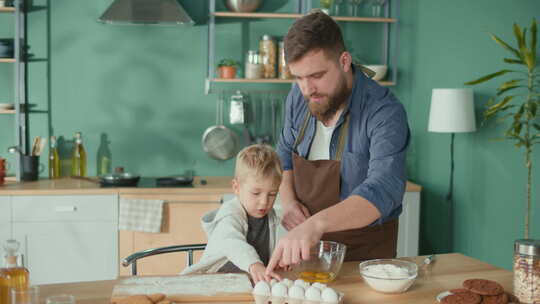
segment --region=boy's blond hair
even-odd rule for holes
[[[282,169],[281,162],[278,155],[271,146],[263,144],[256,144],[243,148],[238,154],[236,158],[235,177],[241,182],[246,176],[251,175],[257,178],[271,178],[280,185],[282,177]]]

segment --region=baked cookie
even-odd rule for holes
[[[503,287],[498,283],[494,281],[483,279],[468,279],[463,282],[463,287],[475,293],[482,295],[493,296],[498,295],[504,292]]]
[[[501,294],[493,296],[482,296],[482,304],[507,304],[508,302],[508,298],[507,294],[503,292]]]
[[[506,293],[508,297],[508,303],[514,303],[518,304],[519,303],[519,299],[511,293],[507,292]]]
[[[165,299],[166,295],[161,293],[157,293],[155,294],[151,294],[146,296],[154,303],[157,303]]]
[[[457,293],[444,297],[441,301],[441,303],[446,304],[477,304],[481,303],[482,299],[483,298],[479,295],[468,291],[467,292],[463,292]]]
[[[462,288],[455,288],[457,289],[453,289],[449,290],[450,293],[455,294],[459,293],[470,292],[468,289]]]

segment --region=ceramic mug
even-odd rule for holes
[[[21,180],[26,181],[36,181],[39,177],[39,173],[44,170],[44,165],[39,162],[39,156],[31,155],[26,155],[22,154],[20,155],[21,175]]]

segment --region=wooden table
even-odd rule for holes
[[[440,292],[454,288],[461,287],[463,280],[471,278],[483,278],[497,281],[508,291],[512,291],[512,272],[463,255],[454,253],[438,255],[433,263],[419,268],[419,276],[413,285],[406,293],[395,295],[380,294],[374,291],[362,281],[358,273],[358,263],[352,262],[345,263],[337,279],[329,285],[339,291],[345,293],[344,304],[360,303],[413,303],[417,304],[428,303],[436,303],[435,298]],[[78,304],[105,304],[109,302],[115,280],[103,281],[45,285],[40,285],[40,296],[43,301],[48,295],[67,293],[75,296]],[[402,259],[413,261],[422,266],[423,257],[404,258]]]

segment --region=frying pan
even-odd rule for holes
[[[217,101],[216,120],[216,125],[207,128],[203,134],[202,139],[202,143],[203,149],[211,158],[219,160],[227,160],[235,156],[238,148],[238,136],[231,130],[223,125],[222,118],[223,120],[223,108],[224,98],[221,93]]]
[[[140,176],[131,173],[127,173],[121,172],[123,173],[117,173],[107,174],[99,176],[99,181],[101,186],[106,187],[136,187],[140,179]]]
[[[185,176],[172,176],[168,177],[161,177],[156,179],[156,183],[158,186],[165,187],[171,187],[185,185],[191,185],[193,182],[193,177]]]

